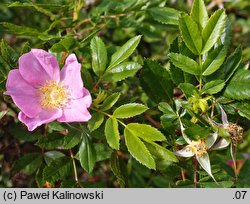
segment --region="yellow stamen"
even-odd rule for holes
[[[54,109],[61,108],[67,104],[68,100],[68,93],[66,88],[59,82],[60,83],[55,82],[57,81],[52,80],[48,81],[40,88],[39,87],[40,97],[40,103],[43,109]]]
[[[205,143],[204,140],[201,140],[197,141],[192,141],[190,145],[188,146],[190,150],[194,152],[195,153],[197,157],[202,157],[206,152],[207,154],[207,148]]]

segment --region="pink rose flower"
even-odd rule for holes
[[[18,116],[19,120],[27,126],[29,131],[32,131],[39,126],[50,122],[56,120],[60,122],[87,122],[91,117],[88,109],[93,101],[89,92],[83,85],[80,69],[81,69],[81,65],[74,54],[69,55],[61,72],[57,61],[53,55],[41,49],[32,49],[30,52],[23,55],[19,58],[19,69],[10,70],[6,85],[6,94],[11,96],[15,104],[19,107],[21,111]]]

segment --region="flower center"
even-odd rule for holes
[[[69,96],[67,89],[63,86],[61,82],[58,83],[53,80],[49,80],[51,81],[46,81],[46,82],[40,89],[39,87],[40,97],[40,103],[43,109],[54,109],[61,108],[67,104]]]
[[[243,129],[242,127],[238,125],[233,123],[229,123],[229,126],[226,128],[228,132],[230,135],[233,145],[236,146],[238,144],[243,142]]]
[[[202,140],[198,140],[200,141],[192,141],[190,145],[189,146],[189,147],[191,150],[192,151],[195,153],[197,157],[202,157],[206,152],[207,154],[207,148],[205,142]]]

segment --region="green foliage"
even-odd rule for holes
[[[224,87],[225,86],[225,82],[222,80],[213,80],[215,81],[211,81],[207,83],[203,86],[202,91],[203,93],[210,94],[210,95],[215,94],[221,91]]]
[[[225,25],[226,15],[224,10],[222,9],[217,11],[209,18],[209,19],[206,25],[202,31],[203,46],[202,53],[203,54],[210,50],[214,45],[220,36],[222,32]]]
[[[196,22],[188,15],[184,13],[182,13],[179,19],[179,26],[182,37],[187,47],[195,54],[200,54],[200,53],[202,49],[202,40],[200,30]],[[184,59],[183,60],[184,62]]]
[[[108,69],[115,67],[128,58],[134,51],[139,43],[141,39],[141,36],[137,36],[133,38],[132,38],[128,41],[120,48],[111,56],[111,61],[108,67]]]
[[[149,96],[150,98],[156,102],[158,102],[162,100],[163,99],[171,99],[173,95],[173,83],[169,74],[167,70],[156,62],[148,59],[144,63],[143,69],[140,77],[141,85],[144,90]]]
[[[53,52],[58,53],[63,52],[67,52],[71,51],[74,47],[76,47],[77,42],[76,41],[74,38],[69,36],[70,37],[67,37],[61,40],[57,43],[56,43],[52,46],[50,50]]]
[[[43,173],[43,179],[44,181],[48,181],[52,183],[66,177],[70,175],[72,171],[72,164],[71,160],[67,157],[60,157],[55,159],[48,165],[48,166],[44,168]]]
[[[102,1],[49,1],[6,1],[0,4],[0,121],[0,154],[1,168],[0,187],[150,187],[194,187],[193,174],[197,175],[196,181],[197,187],[249,187],[249,159],[243,158],[242,153],[249,153],[250,88],[249,55],[249,5],[241,2],[227,2],[222,9],[212,12],[217,9],[209,1],[194,0],[191,8],[185,1],[146,0]],[[7,78],[11,69],[17,69],[19,57],[33,48],[39,48],[53,53],[62,69],[67,56],[74,52],[81,66],[81,73],[85,87],[90,91],[93,102],[88,109],[92,118],[85,122],[62,123],[54,121],[42,126],[31,132],[18,120],[19,109],[10,96],[5,95]],[[198,154],[205,154],[201,157],[196,156],[198,163],[192,158],[182,159],[177,152],[185,147],[184,154],[191,150]],[[235,124],[238,129],[233,135],[226,123],[226,118],[230,125]],[[230,163],[232,159],[237,159],[237,166],[244,165],[236,171]],[[243,143],[233,147],[236,137]],[[231,155],[230,150],[231,146],[237,155]],[[20,173],[22,182],[17,179]],[[210,146],[214,140],[215,146]],[[224,150],[214,150],[219,147]],[[239,126],[243,128],[243,135]]]
[[[52,134],[51,133],[49,137],[40,137],[37,143],[37,145],[41,147],[42,148],[53,149],[57,147],[61,147],[63,145],[64,141],[64,136],[60,134],[56,133]]]
[[[125,62],[115,66],[108,68],[104,76],[103,77],[104,80],[109,81],[113,81],[115,82],[120,81],[128,77],[130,77],[134,75],[141,67],[141,65],[137,63],[133,62]]]
[[[14,173],[21,172],[25,173],[29,175],[33,174],[39,167],[40,166],[42,162],[42,158],[41,154],[37,153],[31,153],[27,154],[22,157],[21,157],[17,160],[12,168],[12,169]]]
[[[194,0],[191,12],[191,14],[190,14],[193,20],[199,25],[199,29],[203,29],[205,27],[208,20],[209,19],[208,14],[206,8],[206,7],[203,0]]]
[[[172,8],[164,7],[156,7],[149,9],[150,14],[153,18],[153,19],[157,21],[165,24],[176,25],[178,26],[178,19],[179,11],[176,10]]]
[[[250,71],[248,70],[239,70],[230,81],[228,86],[226,87],[224,95],[229,98],[235,99],[239,100],[248,99],[250,98]]]
[[[88,123],[88,127],[91,132],[99,128],[102,124],[104,120],[104,115],[100,113],[96,112],[97,113],[93,113],[91,118],[89,122]]]
[[[69,132],[64,138],[63,148],[66,149],[70,149],[74,147],[80,143],[81,141],[81,135],[79,131],[72,129],[74,130],[70,130]]]
[[[118,181],[121,187],[125,187],[127,182],[126,179],[127,179],[126,176],[124,165],[121,159],[119,159],[119,158],[116,154],[112,154],[111,157],[110,162],[110,166],[112,171],[117,178]]]
[[[155,169],[156,167],[155,161],[143,142],[132,132],[127,128],[126,128],[124,132],[125,140],[127,148],[130,153],[137,161],[141,163],[147,167],[151,169]]]
[[[17,65],[18,57],[18,56],[14,49],[12,48],[2,39],[0,46],[0,52],[3,59],[8,63],[10,67],[15,67]]]
[[[209,53],[203,65],[202,69],[203,71],[202,75],[206,76],[211,74],[218,70],[220,68],[224,61],[226,57],[227,53],[226,47],[221,45],[216,48]]]
[[[108,119],[105,125],[105,135],[108,143],[111,148],[118,150],[119,148],[119,143],[120,137],[118,127],[118,122],[116,118],[112,117]]]
[[[146,111],[148,108],[144,105],[136,103],[128,103],[130,104],[126,104],[119,107],[115,110],[113,114],[115,116],[113,117],[120,118],[128,118],[133,117],[142,113]]]
[[[92,60],[92,66],[93,70],[98,76],[102,76],[106,68],[107,60],[107,53],[106,48],[103,42],[100,37],[96,37],[91,40],[90,48],[91,46]]]
[[[126,126],[126,128],[127,130],[137,136],[146,141],[162,141],[166,140],[165,136],[159,131],[151,126],[143,124],[133,123],[131,123]]]
[[[82,135],[82,141],[79,150],[79,157],[81,165],[88,173],[91,173],[93,170],[96,160],[96,153],[92,143],[88,136],[84,135],[83,137]]]
[[[118,100],[120,96],[120,95],[119,93],[115,93],[111,95],[106,98],[103,103],[101,109],[104,111],[108,110],[113,107]]]
[[[186,72],[193,75],[200,75],[201,73],[201,69],[198,63],[192,59],[188,57],[181,54],[174,53],[170,53],[169,56],[169,57],[171,61],[175,66],[179,68],[185,72]]]

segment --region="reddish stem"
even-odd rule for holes
[[[198,163],[196,158],[194,156],[193,160],[194,170],[194,188],[197,188],[197,171]]]
[[[144,116],[148,121],[152,123],[152,126],[153,124],[156,128],[160,129],[161,127],[161,125],[157,123],[157,122],[148,115],[146,114],[144,114]]]

